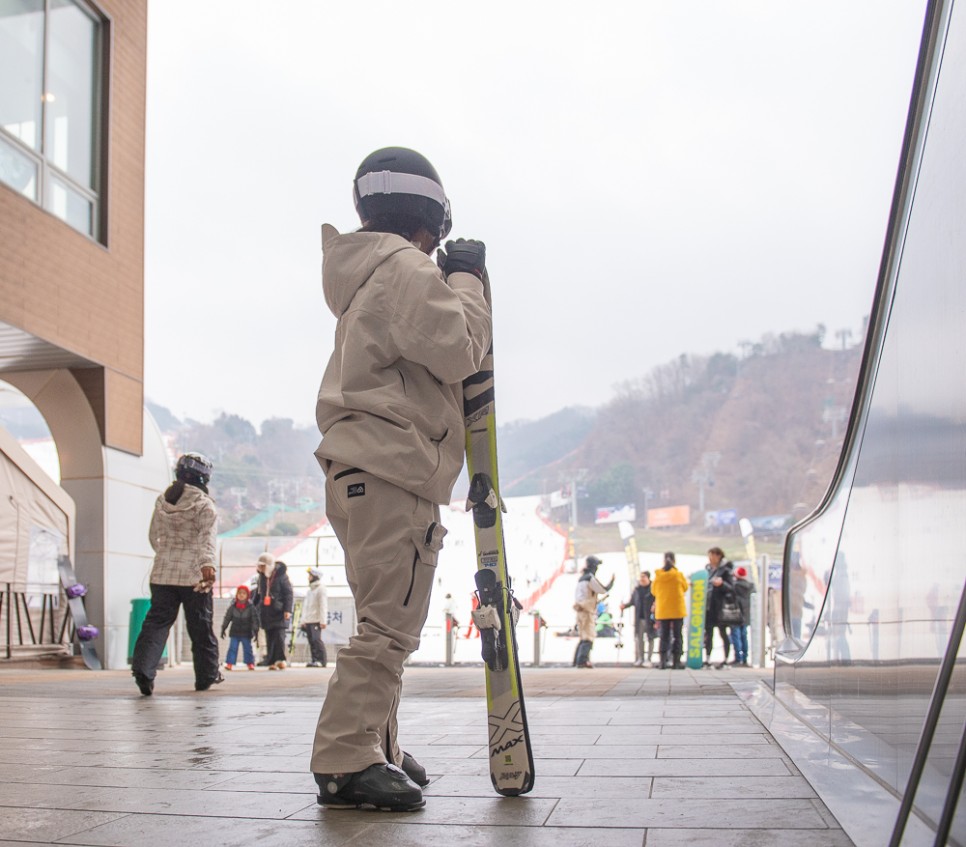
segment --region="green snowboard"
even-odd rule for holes
[[[708,582],[708,572],[705,568],[690,575],[690,603],[688,623],[687,652],[687,667],[693,669],[701,669],[703,665],[705,630],[705,622]]]

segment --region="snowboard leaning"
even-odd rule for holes
[[[463,386],[467,460],[470,482],[467,510],[472,508],[477,560],[476,585],[480,606],[472,612],[474,622],[480,631],[485,665],[489,734],[489,756],[491,780],[497,793],[507,796],[521,795],[531,790],[534,782],[534,765],[527,724],[515,630],[521,604],[513,597],[506,561],[502,524],[503,504],[499,494],[492,347],[478,374],[465,380]]]

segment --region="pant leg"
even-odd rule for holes
[[[577,611],[577,628],[579,640],[593,640],[596,634],[596,624],[594,618],[594,614],[588,610],[582,608]]]
[[[213,598],[211,592],[206,593],[196,592],[189,586],[179,586],[178,590],[184,610],[186,628],[191,642],[194,671],[196,684],[211,684],[219,675],[219,658],[218,643],[213,630]]]
[[[718,630],[723,642],[724,656],[724,660],[727,661],[729,657],[730,653],[731,642],[727,626],[718,626]]]
[[[352,773],[391,759],[401,764],[394,717],[405,659],[418,647],[434,581],[439,536],[430,530],[439,520],[439,507],[376,477],[333,462],[328,470],[326,486],[327,516],[346,553],[346,574],[354,598],[358,622],[356,633],[339,653],[318,722],[310,765],[314,773]]]
[[[225,665],[233,665],[237,663],[237,656],[240,639],[230,635],[229,642],[229,646],[226,654]]]
[[[682,635],[683,623],[683,619],[671,619],[672,637],[672,662],[675,666],[680,664],[683,650],[683,639]]]
[[[246,665],[251,665],[255,663],[255,658],[252,640],[250,637],[240,638],[240,640],[243,650],[243,655]]]
[[[645,622],[638,619],[635,622],[635,639],[634,643],[635,649],[635,662],[644,662],[644,648],[645,626]]]
[[[325,663],[325,654],[321,636],[321,626],[317,623],[311,623],[306,625],[306,633],[309,644],[311,658],[312,662]]]
[[[735,659],[736,662],[741,662],[741,653],[742,653],[740,640],[741,636],[741,627],[733,626],[730,631],[730,638],[733,649],[734,647]]]
[[[132,657],[132,674],[154,680],[170,630],[176,619],[180,606],[180,599],[176,586],[150,584],[151,603],[135,645]]]
[[[670,619],[662,619],[658,621],[660,642],[660,663],[662,667],[667,666],[670,653],[671,623]]]
[[[285,660],[284,639],[285,627],[273,627],[266,630],[266,640],[268,660],[271,664]]]

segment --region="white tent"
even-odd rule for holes
[[[40,467],[7,431],[0,428],[0,590],[6,590],[8,584],[14,592],[33,594],[57,592],[60,581],[57,568],[58,555],[72,555],[75,508],[73,500]]]

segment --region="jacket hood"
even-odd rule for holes
[[[274,569],[274,574],[281,576],[285,574],[287,570],[287,565],[283,562],[276,562]]]
[[[208,496],[198,488],[192,485],[185,485],[182,493],[177,503],[173,504],[161,497],[161,507],[164,512],[170,513],[188,511],[203,506]]]
[[[413,245],[400,236],[389,233],[355,232],[343,235],[326,223],[322,228],[323,265],[322,269],[323,289],[326,303],[337,318],[345,313],[357,292],[368,280],[379,266],[394,254],[402,250],[415,249]]]

